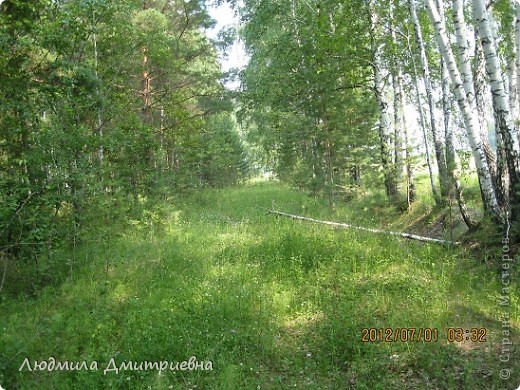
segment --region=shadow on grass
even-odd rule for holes
[[[0,311],[7,314],[0,340],[0,383],[9,389],[144,388],[265,389],[307,388],[324,389],[498,388],[505,385],[498,376],[496,345],[500,337],[501,323],[491,312],[493,305],[485,300],[496,286],[481,268],[470,269],[476,274],[468,276],[459,252],[435,246],[407,242],[381,236],[336,230],[265,216],[261,208],[252,213],[252,205],[269,206],[273,198],[294,210],[316,207],[310,199],[268,185],[260,190],[246,188],[198,195],[198,199],[183,208],[182,217],[160,235],[152,237],[144,232],[115,240],[105,247],[85,249],[74,281],[43,290],[36,299],[6,299],[0,303]],[[181,371],[158,374],[155,370],[102,373],[112,357],[118,362],[141,361],[183,361],[194,355],[201,360],[213,362],[213,371]],[[438,328],[438,342],[362,342],[363,328],[411,328]],[[98,361],[100,370],[67,372],[18,371],[25,357],[35,360],[46,360],[50,355],[61,361]],[[446,343],[445,334],[447,326],[488,326],[493,339],[482,348],[465,348],[463,344]],[[514,383],[518,377],[518,358],[514,364]]]

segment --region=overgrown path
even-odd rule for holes
[[[183,197],[174,197],[130,222],[126,228],[111,227],[111,234],[79,248],[74,257],[72,280],[45,289],[35,296],[0,296],[1,329],[0,348],[0,384],[7,389],[96,389],[107,388],[130,389],[277,389],[300,388],[329,389],[399,389],[414,388],[465,389],[516,388],[519,382],[519,357],[511,352],[509,365],[499,362],[503,307],[497,304],[502,290],[497,278],[497,263],[471,258],[462,250],[350,230],[337,230],[268,215],[258,207],[270,208],[274,202],[279,209],[320,219],[365,223],[375,215],[383,220],[399,218],[391,211],[375,214],[369,203],[352,203],[332,213],[320,202],[277,184],[259,184],[233,189],[208,191]],[[169,371],[159,374],[156,369],[103,372],[113,357],[116,362],[181,362],[195,355],[199,361],[211,361],[213,370]],[[98,363],[99,370],[57,371],[18,371],[27,356],[30,360],[82,361]],[[447,342],[457,335],[448,328],[479,329],[478,341]],[[519,334],[517,286],[511,289],[511,334]],[[510,367],[512,376],[508,382],[499,378],[499,370]],[[363,342],[362,338],[380,338],[379,333],[363,329],[382,329],[383,341]],[[59,261],[72,258],[69,251]],[[518,337],[510,337],[518,345]]]

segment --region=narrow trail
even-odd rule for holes
[[[6,388],[89,388],[216,389],[293,388],[340,389],[350,382],[353,388],[448,388],[461,381],[460,371],[467,373],[462,388],[498,387],[500,377],[481,373],[499,372],[499,361],[489,348],[500,343],[502,324],[494,310],[497,303],[488,298],[497,292],[497,284],[489,271],[455,247],[414,243],[383,234],[353,234],[350,229],[327,229],[318,224],[295,223],[287,218],[275,218],[253,205],[270,206],[274,198],[280,208],[329,218],[325,204],[276,183],[203,192],[172,200],[159,207],[152,223],[148,220],[135,221],[108,242],[100,241],[80,246],[73,280],[46,289],[36,296],[0,300],[0,311],[5,319],[0,337],[0,384]],[[40,361],[53,357],[57,360],[99,362],[99,371],[19,371],[25,357]],[[168,370],[129,370],[128,362],[185,362],[193,356],[200,362],[212,362],[212,370]],[[478,329],[486,340],[481,342],[447,340],[449,328]],[[112,358],[120,371],[103,373]],[[350,209],[366,205],[350,204]],[[515,331],[519,321],[512,319]]]

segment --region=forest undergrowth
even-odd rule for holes
[[[520,360],[514,346],[520,344],[517,272],[512,270],[507,305],[500,305],[503,286],[500,279],[500,241],[481,258],[463,245],[455,247],[421,243],[379,234],[340,229],[271,216],[264,211],[273,207],[281,211],[322,219],[381,228],[426,225],[432,207],[422,204],[405,215],[383,202],[377,193],[329,208],[325,201],[273,182],[173,196],[122,225],[106,223],[101,233],[74,249],[64,248],[39,265],[64,277],[30,293],[22,286],[24,280],[12,271],[0,296],[0,385],[7,389],[304,389],[516,389],[520,381]],[[152,366],[141,370],[128,367],[135,362],[184,362],[195,356],[208,370],[157,370]],[[86,362],[90,369],[65,370],[49,369],[52,359],[63,365],[67,362]],[[505,353],[503,339],[511,340],[513,347]],[[111,364],[127,364],[127,368],[117,372]],[[504,312],[509,314],[509,328],[503,327]],[[511,378],[501,379],[508,371]]]

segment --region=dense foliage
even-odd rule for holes
[[[472,0],[213,0],[233,5],[243,24],[237,29],[251,60],[245,69],[223,72],[218,59],[235,34],[231,27],[212,39],[206,35],[215,22],[208,15],[210,0],[0,0],[0,389],[300,389],[464,389],[517,388],[519,377],[519,315],[517,255],[520,226],[520,87],[520,2]],[[233,73],[239,75],[241,90],[232,92],[224,86]],[[314,218],[313,223],[290,220],[288,212]],[[158,368],[172,361],[173,370]]]
[[[203,3],[197,0],[185,1],[146,0],[118,2],[99,0],[71,1],[34,1],[8,0],[0,4],[0,196],[0,255],[12,258],[31,258],[50,251],[65,238],[75,245],[86,220],[108,219],[126,209],[128,204],[155,194],[161,187],[171,191],[233,184],[241,180],[247,171],[244,152],[233,117],[231,101],[222,84],[215,45],[203,32],[212,25]]]
[[[460,176],[462,166],[459,161],[470,151],[481,189],[483,209],[496,221],[502,223],[508,218],[517,221],[519,173],[518,113],[519,99],[517,84],[520,74],[520,4],[510,1],[496,1],[488,8],[479,0],[447,2],[405,0],[337,1],[275,1],[245,0],[240,7],[244,27],[241,33],[252,60],[243,73],[242,118],[247,125],[250,138],[265,149],[266,164],[281,180],[328,195],[331,204],[335,195],[366,181],[373,185],[384,183],[387,195],[398,205],[405,201],[408,209],[415,198],[414,176],[427,167],[430,177],[432,195],[439,206],[445,206],[451,198],[458,203],[462,217],[470,229],[478,226],[466,208]]]
[[[377,164],[371,152],[377,143],[372,131],[375,121],[375,103],[371,96],[369,81],[370,69],[366,59],[368,51],[366,34],[363,30],[364,22],[362,18],[352,18],[353,14],[359,12],[360,5],[355,2],[341,3],[326,1],[309,8],[306,3],[294,1],[246,1],[244,7],[245,28],[242,34],[252,58],[243,76],[244,89],[242,114],[249,122],[251,139],[264,147],[268,166],[276,172],[281,179],[318,192],[323,190],[329,197],[346,186],[360,184],[359,170]]]

